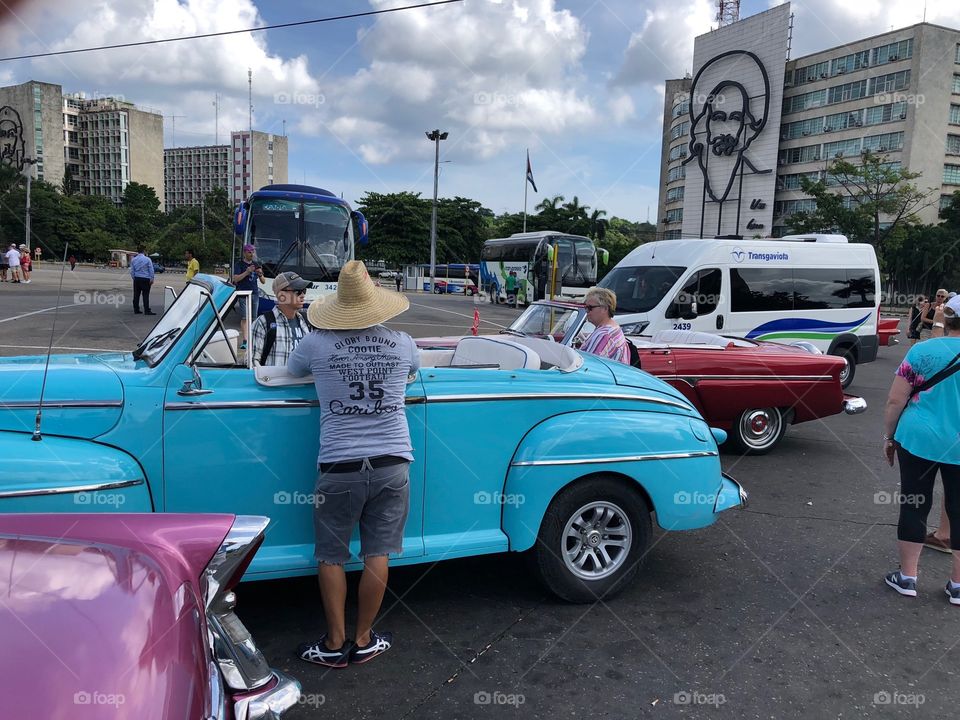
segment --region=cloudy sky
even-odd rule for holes
[[[355,201],[367,190],[432,193],[433,148],[423,132],[437,127],[450,133],[441,150],[440,195],[474,197],[498,213],[522,209],[525,148],[529,148],[540,194],[530,194],[530,209],[545,196],[561,195],[633,220],[655,219],[664,79],[690,72],[694,36],[710,30],[717,8],[707,0],[465,0],[461,3],[365,18],[153,46],[22,61],[0,62],[0,85],[33,79],[62,84],[64,91],[117,96],[176,117],[176,145],[198,145],[214,143],[214,95],[220,93],[220,137],[247,126],[247,68],[253,69],[254,129],[289,135],[290,181],[319,185]],[[60,0],[0,0],[0,54],[6,56],[253,27],[412,4],[417,0],[278,0],[91,0],[69,4]],[[922,21],[923,0],[796,0],[793,57]],[[960,1],[926,0],[926,21],[960,29]],[[740,15],[746,17],[781,3],[743,0]],[[166,145],[174,144],[171,122],[165,121]]]

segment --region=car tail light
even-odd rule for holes
[[[262,686],[272,679],[272,671],[244,625],[233,611],[237,599],[233,589],[239,582],[263,540],[263,533],[269,523],[269,518],[254,516],[237,516],[230,530],[204,571],[203,578],[209,642],[212,653],[227,686],[234,691],[252,690]]]

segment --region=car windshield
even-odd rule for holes
[[[253,198],[246,242],[252,243],[268,277],[274,277],[281,272],[292,271],[311,281],[334,281],[338,278],[340,269],[352,256],[353,232],[349,210],[339,204],[274,198]]]
[[[533,337],[543,337],[552,336],[558,342],[562,342],[569,331],[575,330],[581,313],[575,309],[539,304],[532,304],[513,322],[509,329],[510,331]]]
[[[675,285],[679,277],[685,272],[686,268],[677,266],[622,266],[614,268],[598,285],[614,292],[617,299],[617,314],[626,313],[646,313],[653,309]]]
[[[168,349],[174,345],[185,328],[189,327],[203,302],[204,285],[190,281],[166,311],[151,331],[134,352],[134,358],[146,360],[152,367],[161,359]]]

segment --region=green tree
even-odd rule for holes
[[[160,201],[152,187],[140,183],[129,182],[124,190],[121,206],[123,211],[124,221],[124,228],[128,244],[152,244],[158,231],[163,223],[163,217],[159,209]]]
[[[367,191],[357,204],[358,209],[364,214],[369,224],[370,242],[358,248],[357,254],[360,259],[383,260],[387,263],[398,266],[403,264],[428,262],[430,254],[431,201],[423,200],[418,193],[403,192],[386,194]]]

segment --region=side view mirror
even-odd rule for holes
[[[245,228],[248,216],[246,203],[238,205],[234,213],[234,234],[243,237],[245,233]]]
[[[361,245],[365,245],[369,242],[368,231],[368,224],[363,214],[359,211],[352,211],[352,218],[357,222],[358,228],[358,240]]]
[[[555,248],[553,245],[548,245],[546,249],[546,258],[548,262],[552,265],[554,260]]]
[[[676,298],[675,303],[677,314],[681,319],[688,320],[694,319],[698,316],[692,296],[682,291]]]
[[[184,381],[183,385],[177,392],[178,396],[192,397],[209,394],[213,392],[212,390],[206,390],[202,389],[202,380],[196,368],[197,367],[193,367],[193,377]]]
[[[609,264],[609,251],[605,249],[599,248],[598,247],[598,251],[600,255],[601,264],[605,266]]]

